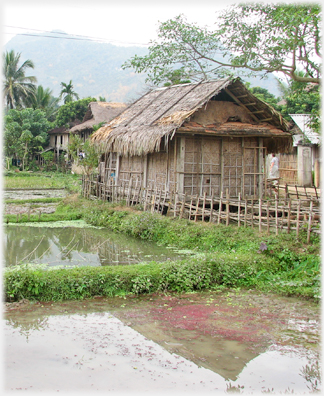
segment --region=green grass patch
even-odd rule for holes
[[[34,199],[24,199],[26,200],[18,199],[7,199],[6,198],[5,203],[9,204],[12,203],[17,204],[36,203],[57,203],[62,201],[64,199],[62,198],[36,198]]]
[[[320,300],[320,237],[316,234],[312,234],[308,245],[306,231],[301,230],[298,239],[294,232],[290,233],[271,234],[261,233],[256,228],[219,225],[202,222],[196,222],[144,212],[135,211],[127,207],[106,202],[85,200],[76,194],[67,197],[59,203],[54,214],[30,215],[30,222],[43,223],[72,220],[82,220],[93,226],[106,228],[119,233],[196,253],[194,257],[162,264],[158,263],[143,264],[131,266],[99,267],[87,267],[68,269],[43,269],[33,266],[22,266],[18,268],[5,269],[5,295],[7,300],[26,298],[46,301],[51,300],[78,299],[99,295],[116,295],[122,293],[148,293],[160,290],[170,290],[180,292],[200,290],[206,288],[229,287],[255,288],[259,290],[275,292],[279,294],[300,296]],[[5,215],[5,221],[14,223],[17,221],[17,215]],[[28,222],[27,214],[19,217],[19,222]]]
[[[15,301],[25,298],[31,300],[49,301],[70,300],[78,300],[95,296],[111,296],[150,293],[158,291],[192,292],[207,289],[216,289],[220,287],[233,288],[255,288],[287,295],[297,295],[319,299],[319,274],[310,273],[302,279],[296,279],[292,271],[284,273],[278,271],[276,261],[260,256],[257,260],[249,254],[242,254],[235,257],[228,257],[228,255],[205,254],[184,260],[165,263],[150,262],[152,263],[126,266],[87,267],[67,268],[47,268],[43,265],[22,265],[4,269],[4,291],[7,301]]]
[[[31,173],[27,172],[5,172],[3,180],[4,184],[4,188],[35,188],[33,189],[42,188],[65,188],[69,191],[74,192],[81,192],[81,184],[80,175],[67,174],[59,173],[60,172],[55,173],[35,172]]]

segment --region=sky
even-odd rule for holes
[[[189,22],[212,28],[216,18],[216,12],[234,2],[224,0],[220,2],[209,0],[188,1],[180,0],[157,2],[152,1],[108,0],[77,1],[73,0],[39,1],[4,0],[2,4],[2,46],[17,33],[37,32],[37,30],[49,31],[58,29],[70,34],[102,38],[116,45],[144,45],[157,37],[157,30],[159,23],[175,17],[180,14],[184,14]]]

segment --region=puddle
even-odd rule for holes
[[[5,389],[51,390],[56,391],[74,390],[137,391],[214,392],[239,391],[243,393],[275,392],[288,393],[309,393],[321,390],[320,369],[320,307],[314,303],[297,299],[241,291],[237,293],[215,293],[211,292],[180,295],[151,295],[139,297],[129,296],[125,298],[96,298],[79,302],[6,304],[7,310],[3,319],[5,331]]]
[[[4,234],[4,259],[6,266],[15,265],[23,263],[48,264],[50,266],[94,266],[117,265],[125,265],[136,264],[140,262],[159,261],[181,258],[183,255],[165,247],[119,234],[115,234],[107,230],[88,227],[58,227],[56,222],[53,227],[45,227],[29,226],[25,224],[19,225],[7,225],[3,228]]]

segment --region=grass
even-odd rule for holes
[[[59,203],[55,213],[42,215],[41,221],[57,221],[82,219],[91,225],[107,228],[112,231],[155,242],[162,245],[192,250],[197,253],[194,257],[165,264],[154,263],[123,267],[86,267],[70,269],[43,270],[34,266],[24,266],[5,270],[5,293],[7,301],[23,298],[46,300],[71,299],[80,299],[97,295],[117,295],[121,293],[148,293],[159,290],[171,290],[179,292],[201,290],[205,288],[232,287],[252,288],[287,295],[300,296],[320,300],[320,239],[317,234],[311,235],[311,243],[306,243],[307,233],[302,231],[297,239],[295,233],[282,233],[277,236],[273,234],[259,233],[257,229],[213,224],[201,222],[192,222],[140,211],[120,205],[118,206],[107,202],[86,200],[76,194],[70,195]],[[17,217],[5,215],[6,222],[15,222]],[[39,222],[38,215],[30,216],[30,221]],[[27,216],[22,215],[19,222],[27,221]]]
[[[6,172],[4,175],[4,188],[21,188],[19,189],[28,188],[34,189],[41,188],[65,188],[72,192],[81,192],[81,186],[80,175],[74,175],[72,174],[36,172],[31,173],[27,172]]]

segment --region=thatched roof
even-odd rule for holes
[[[77,119],[67,124],[70,126],[68,127],[63,126],[61,127],[57,127],[47,132],[49,134],[69,134],[70,132],[70,128],[71,128],[81,123],[81,121]]]
[[[260,100],[250,93],[239,78],[228,78],[222,80],[189,84],[177,85],[153,90],[142,97],[130,106],[117,117],[94,133],[92,139],[101,152],[112,151],[124,155],[141,155],[160,150],[162,141],[167,145],[168,140],[172,139],[177,130],[190,120],[191,116],[211,100],[230,101],[237,104],[246,110],[251,118],[250,128],[245,126],[251,136],[260,136],[261,126],[267,124],[267,136],[291,138],[288,129],[288,124],[278,112],[274,110],[271,106]],[[196,132],[200,134],[210,134],[210,127],[200,125]],[[214,125],[215,129],[213,134],[217,136],[217,131],[223,136],[224,129]],[[227,129],[227,135],[231,137],[231,129]],[[256,124],[260,128],[251,127]]]
[[[123,111],[127,107],[126,104],[121,103],[99,102],[90,102],[86,113],[81,124],[77,125],[70,129],[70,133],[78,133],[85,130],[94,128],[92,127],[103,122],[108,122],[114,118]]]

